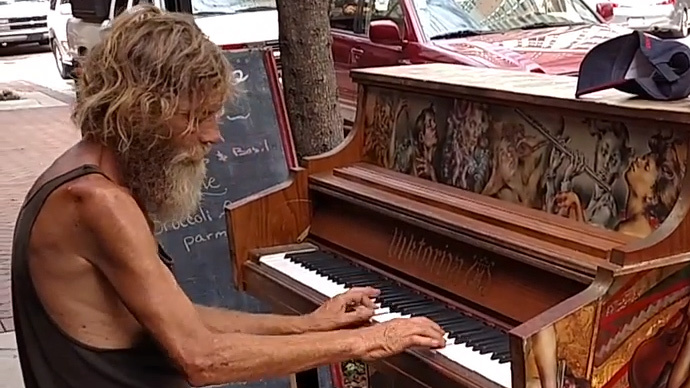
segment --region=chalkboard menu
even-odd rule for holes
[[[203,188],[203,200],[197,213],[183,221],[156,226],[157,239],[175,261],[175,275],[183,289],[193,302],[203,305],[221,307],[250,312],[268,312],[268,307],[252,297],[233,288],[233,278],[224,213],[225,205],[286,181],[289,174],[289,161],[292,156],[291,147],[285,147],[287,137],[285,126],[279,125],[283,114],[282,105],[276,110],[276,93],[281,93],[277,86],[277,78],[268,60],[272,60],[272,54],[262,49],[226,52],[226,56],[234,69],[233,73],[238,95],[234,102],[227,105],[220,125],[224,142],[215,145],[207,158],[208,173]],[[286,379],[241,385],[253,387],[288,387],[290,382]]]

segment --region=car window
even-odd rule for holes
[[[522,29],[530,29],[587,24],[595,24],[599,22],[597,16],[584,4],[583,0],[477,0],[473,1],[459,0],[414,0],[412,12],[416,13],[416,17],[420,22],[423,34],[430,39],[438,39],[455,38],[478,33],[501,33],[509,30]]]
[[[359,0],[330,0],[329,13],[330,25],[332,29],[342,30],[352,32],[357,32],[357,17],[359,5]]]
[[[402,33],[404,30],[404,10],[400,0],[364,0],[363,9],[363,31],[368,34],[369,26],[371,21],[380,20],[390,20],[396,23]]]

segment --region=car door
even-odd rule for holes
[[[352,67],[352,50],[357,44],[358,37],[355,31],[358,19],[357,16],[361,10],[359,4],[361,0],[330,0],[330,6],[329,13],[332,41],[332,51],[338,91],[338,97],[342,115],[345,120],[350,121],[354,121],[354,110],[356,98],[356,86],[352,81],[349,74]]]
[[[402,42],[402,37],[405,37],[405,9],[401,0],[363,0],[363,8],[360,17],[360,26],[359,33],[361,38],[357,45],[354,46],[354,59],[353,68],[362,67],[392,66],[409,63],[404,56],[404,52]],[[372,22],[378,20],[389,20],[395,23],[400,30],[401,44],[391,45],[375,43],[369,39],[369,29]]]

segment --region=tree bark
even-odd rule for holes
[[[328,14],[329,0],[277,0],[280,35],[280,43],[283,86],[288,116],[298,156],[310,156],[328,151],[337,146],[343,139],[343,126],[337,99],[337,87],[331,48],[332,44]]]

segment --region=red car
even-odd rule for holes
[[[333,41],[333,54],[336,70],[340,102],[345,120],[354,121],[356,89],[348,74],[351,68],[413,64],[434,62],[455,63],[473,66],[492,67],[553,74],[577,75],[580,62],[587,51],[600,42],[631,31],[607,23],[582,0],[331,0],[330,19]]]

